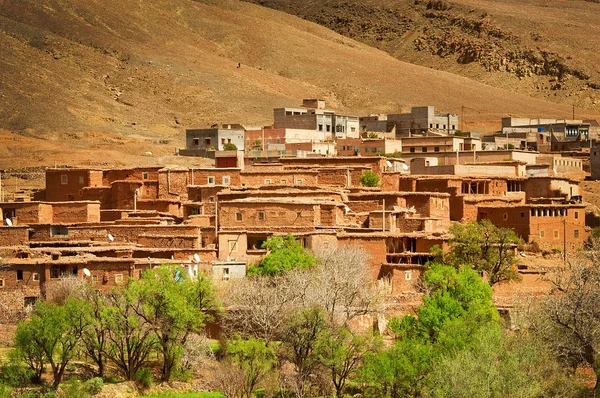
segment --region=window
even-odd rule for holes
[[[205,139],[205,146],[210,146],[211,144],[211,139],[212,138],[208,137],[206,138]]]
[[[79,184],[82,185],[84,184],[84,178],[83,176],[79,176]]]
[[[272,184],[272,180],[270,179],[265,179],[264,182],[265,185],[268,185]]]
[[[544,238],[544,234],[545,235],[543,230],[541,230],[539,234],[540,234],[540,238]]]
[[[579,230],[574,230],[574,238],[579,238]]]
[[[410,280],[412,279],[412,272],[411,270],[407,270],[406,272],[405,270],[405,280],[409,281]]]
[[[318,126],[318,131],[323,131],[323,126],[324,125],[320,124]]]
[[[436,124],[436,128],[439,128],[439,124]]]
[[[198,147],[199,145],[199,138],[193,138],[193,146]]]
[[[242,213],[238,213],[240,212],[236,213],[236,221],[243,221],[243,217]]]
[[[297,179],[296,182],[297,185],[301,185],[303,184],[303,180],[301,179]]]
[[[95,282],[93,283],[97,282],[97,276],[96,275],[92,275],[92,282]]]
[[[422,147],[422,152],[426,153],[427,151],[427,147]]]
[[[355,127],[351,127],[351,132],[355,132],[356,130],[356,128]]]
[[[223,176],[222,179],[222,184],[225,185],[229,185],[230,183],[230,176]]]
[[[455,130],[455,125],[452,125],[452,130]]]
[[[208,179],[208,184],[210,185],[214,185],[215,183],[215,177],[213,176],[209,176]]]
[[[430,128],[433,128],[433,124],[431,122],[429,125]]]
[[[62,176],[61,174],[61,184],[66,185],[68,182],[68,176],[63,174]]]
[[[145,172],[142,174],[143,179],[145,180],[149,179],[149,173]]]
[[[0,279],[0,288],[3,288],[5,286],[5,282],[4,279]]]
[[[259,212],[258,213],[258,220],[262,220],[261,221],[265,220],[265,212],[261,211]]]
[[[215,202],[215,198],[216,197],[213,196],[209,197],[209,201],[210,203],[214,203]]]
[[[410,147],[410,153],[415,153],[415,148],[414,147]]]
[[[238,244],[237,240],[229,240],[228,242],[229,252],[237,252],[238,250]]]
[[[439,146],[435,146],[437,147],[434,147],[434,152],[440,152],[440,150]]]
[[[50,277],[51,279],[55,279],[60,277],[60,268],[57,266],[52,266],[50,269]]]
[[[508,220],[508,213],[504,213],[503,216],[503,220],[506,221]]]
[[[114,279],[115,277],[115,283],[122,283],[123,281],[123,274],[115,274]]]
[[[554,238],[557,239],[559,238],[559,232],[560,231],[556,230],[554,232]]]
[[[39,281],[40,278],[38,273],[33,273],[33,280],[35,281]]]
[[[520,215],[521,213],[521,217],[525,217],[525,212],[521,212]]]
[[[330,125],[326,125],[326,131],[329,132],[331,131],[331,126]]]
[[[231,139],[227,139],[227,142],[230,143],[231,143]]]
[[[38,297],[30,296],[32,297],[24,297],[24,306],[27,307],[25,308],[34,306],[36,302],[38,299]]]
[[[580,212],[576,211],[574,213],[574,219],[579,219],[579,213]]]
[[[225,144],[225,139],[223,138],[222,137],[221,142],[222,145]]]
[[[287,180],[286,179],[282,179],[281,182],[282,186],[283,185],[287,184]]]
[[[23,271],[21,270],[17,270],[16,275],[17,280],[22,281],[23,279]]]
[[[446,125],[444,123],[443,128],[444,129],[446,129]]]

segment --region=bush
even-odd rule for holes
[[[76,378],[72,378],[69,382],[62,385],[62,393],[60,394],[61,398],[89,398],[93,395],[86,389],[86,385],[80,380]]]
[[[509,143],[507,146],[507,149],[515,149],[514,145]]]
[[[236,150],[238,149],[236,145],[232,143],[226,143],[223,145],[223,149],[226,150]]]
[[[99,377],[95,377],[86,381],[84,384],[85,385],[85,389],[92,395],[98,394],[102,389],[104,385],[104,383],[103,379]]]
[[[2,379],[3,383],[9,386],[16,387],[22,387],[30,382],[34,375],[34,372],[28,367],[20,363],[11,363],[2,367]],[[0,397],[2,396],[0,393]]]
[[[10,398],[12,393],[12,389],[8,386],[3,384],[0,384],[0,398]]]
[[[151,370],[147,368],[144,368],[137,371],[135,380],[141,387],[145,389],[150,388],[153,384],[154,380],[153,375]]]
[[[552,253],[554,254],[558,254],[562,253],[562,248],[558,247],[553,247],[552,249]]]
[[[365,170],[361,176],[359,180],[359,181],[363,186],[370,187],[377,187],[379,183],[380,179],[380,178],[376,173],[371,170]]]

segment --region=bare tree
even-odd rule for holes
[[[563,268],[558,270],[549,278],[553,288],[542,304],[539,317],[534,318],[532,327],[549,342],[556,355],[574,368],[581,365],[588,365],[593,369],[596,377],[595,396],[600,396],[599,384],[600,378],[600,267],[600,246],[595,246],[590,250],[582,253]]]
[[[383,303],[382,296],[383,291],[378,286],[370,272],[367,262],[369,256],[365,249],[359,246],[345,245],[320,250],[315,253],[318,260],[311,290],[313,294],[314,305],[320,305],[324,308],[331,326],[347,326],[348,321],[357,316],[364,315],[381,311]]]

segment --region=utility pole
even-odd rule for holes
[[[567,260],[567,245],[566,230],[567,232],[566,225],[566,218],[564,218],[563,221],[563,227],[564,225],[563,232],[563,257],[564,263],[566,266]]]
[[[385,199],[383,199],[382,216],[382,232],[385,232]]]

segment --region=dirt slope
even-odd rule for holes
[[[272,107],[297,105],[302,97],[322,97],[333,108],[347,113],[396,112],[415,105],[432,104],[441,110],[460,112],[463,105],[469,128],[492,127],[503,114],[566,117],[572,110],[568,107],[490,87],[459,76],[402,62],[381,51],[339,35],[327,29],[281,12],[233,0],[156,0],[149,2],[124,0],[0,0],[0,130],[0,168],[53,164],[94,164],[113,165],[188,162],[171,157],[175,147],[183,145],[183,129],[225,122],[267,125],[272,119]],[[153,156],[142,156],[149,151]]]
[[[384,50],[398,59],[462,75],[498,87],[586,109],[600,109],[600,70],[597,65],[600,60],[597,49],[600,45],[600,4],[578,0],[564,1],[536,0],[348,0],[246,0],[290,13],[320,24],[347,36]]]

